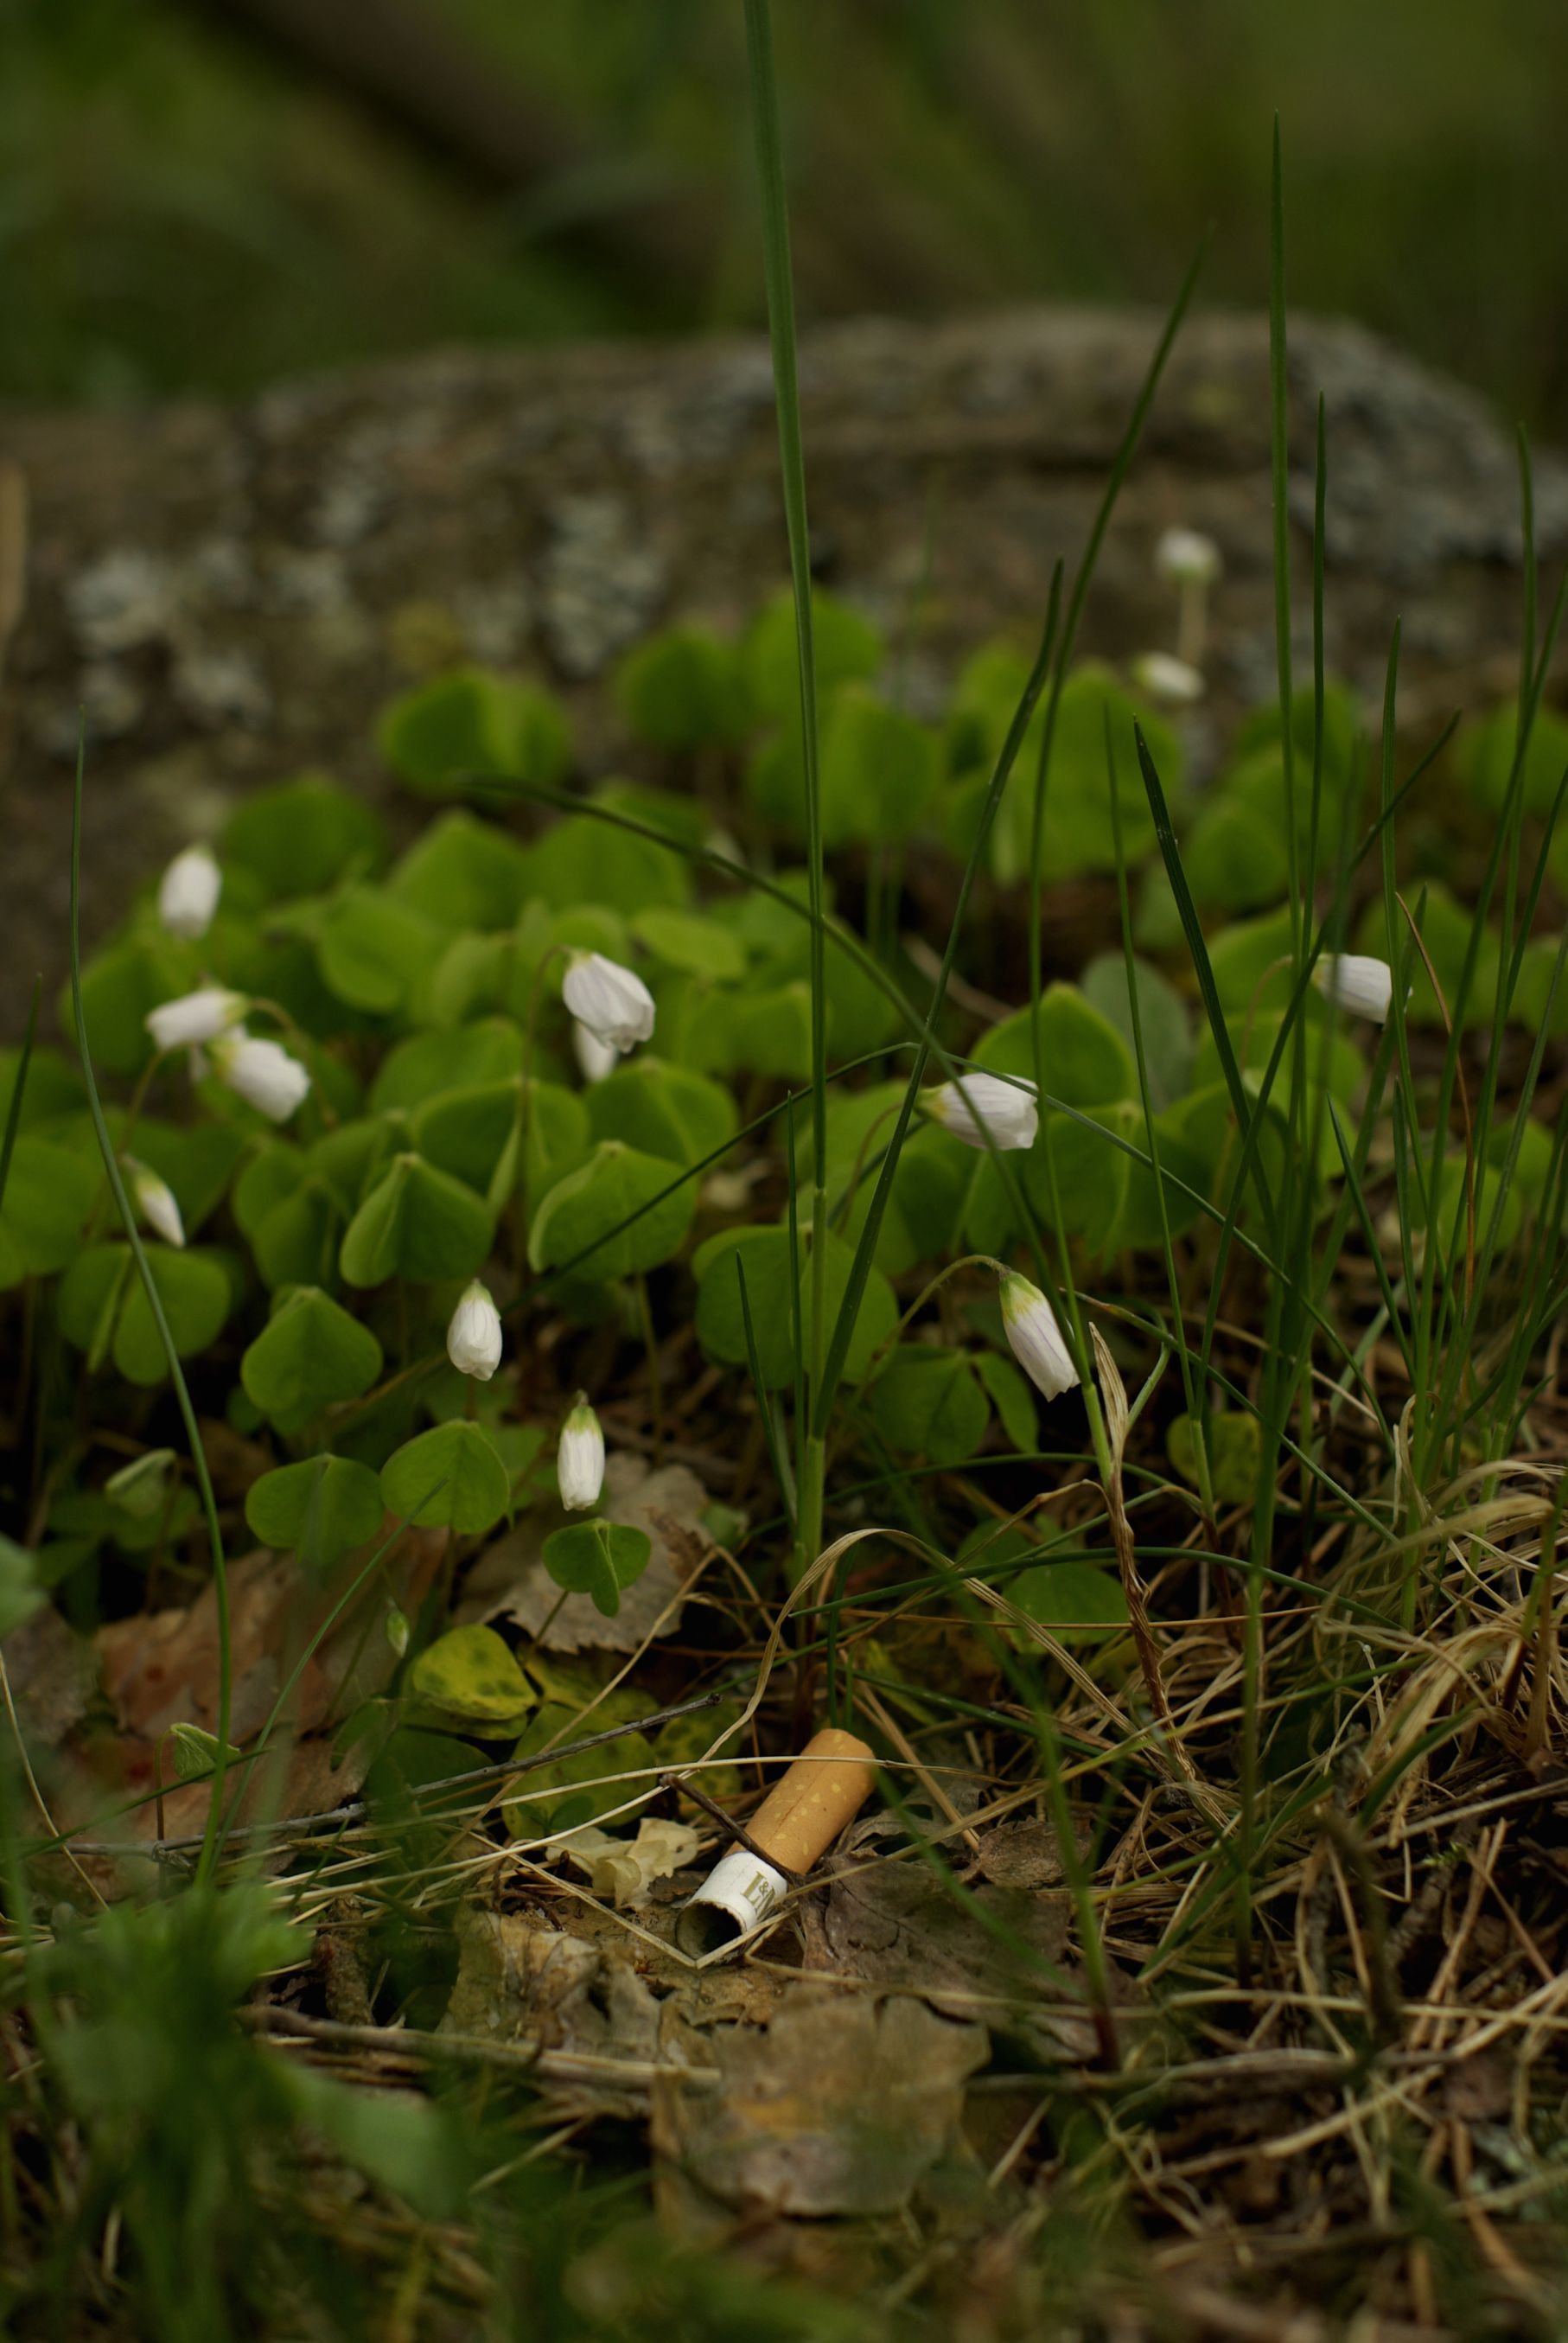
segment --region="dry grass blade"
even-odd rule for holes
[[[1129,1425],[1128,1400],[1120,1371],[1097,1327],[1091,1329],[1098,1379],[1103,1399],[1111,1459],[1104,1492],[1113,1544],[1146,1692],[1173,1761],[1194,1804],[1217,1831],[1225,1828],[1224,1808],[1200,1775],[1175,1721],[1164,1682],[1159,1647],[1150,1623],[1146,1590],[1138,1566],[1135,1536],[1126,1506],[1123,1482],[1123,1461]]]

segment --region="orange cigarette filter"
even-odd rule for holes
[[[818,1733],[765,1799],[749,1824],[749,1835],[757,1847],[787,1873],[806,1874],[863,1805],[875,1781],[876,1760],[869,1745],[847,1732],[831,1727]]]

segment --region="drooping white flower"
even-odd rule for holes
[[[139,1212],[154,1232],[173,1247],[183,1248],[186,1240],[179,1203],[166,1182],[151,1169],[128,1156],[124,1162],[131,1194]]]
[[[1324,954],[1312,970],[1313,981],[1326,999],[1352,1013],[1362,1015],[1380,1023],[1386,1021],[1392,1004],[1393,974],[1388,962],[1380,957],[1354,954]]]
[[[1167,707],[1184,707],[1193,705],[1203,697],[1207,686],[1200,670],[1172,654],[1150,650],[1133,661],[1131,671],[1135,685],[1150,699]]]
[[[160,1052],[183,1046],[197,1046],[209,1043],[240,1021],[249,1005],[245,996],[222,986],[208,985],[159,1005],[146,1015],[146,1023]]]
[[[451,1363],[462,1373],[485,1382],[491,1378],[502,1356],[502,1329],[500,1317],[488,1289],[477,1278],[468,1284],[455,1310],[447,1332],[447,1349]]]
[[[1079,1383],[1081,1378],[1050,1302],[1038,1287],[1017,1272],[1007,1272],[1001,1280],[1000,1297],[1004,1328],[1011,1350],[1027,1374],[1049,1402]]]
[[[616,1069],[620,1052],[616,1047],[601,1040],[592,1029],[579,1020],[573,1020],[572,1041],[575,1056],[585,1081],[591,1085],[605,1080]]]
[[[937,1087],[920,1100],[924,1111],[960,1141],[978,1149],[987,1145],[986,1133],[999,1150],[1021,1150],[1033,1146],[1038,1131],[1038,1108],[1034,1084],[980,1072],[967,1072],[957,1080]]]
[[[221,1081],[268,1119],[280,1123],[289,1120],[310,1089],[311,1078],[307,1069],[274,1041],[254,1037],[240,1027],[218,1035],[210,1045],[211,1066]]]
[[[1211,585],[1221,575],[1222,564],[1219,548],[1210,537],[1190,528],[1178,526],[1164,530],[1156,544],[1154,558],[1155,571],[1161,577],[1175,583]]]
[[[182,850],[167,866],[160,882],[157,900],[158,916],[164,927],[176,936],[194,940],[206,933],[217,908],[223,883],[221,869],[209,849],[197,844]]]
[[[606,1457],[604,1435],[595,1411],[587,1403],[586,1396],[580,1393],[563,1427],[558,1449],[558,1479],[562,1506],[568,1510],[588,1509],[598,1502],[603,1483]]]
[[[647,986],[634,972],[596,952],[573,952],[563,984],[563,996],[568,1009],[599,1041],[623,1054],[652,1037],[656,1008]]]

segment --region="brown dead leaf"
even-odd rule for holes
[[[210,1731],[216,1726],[218,1654],[216,1592],[210,1582],[190,1604],[112,1622],[95,1636],[105,1688],[120,1725],[150,1743],[177,1722],[193,1722]],[[295,1558],[261,1550],[228,1564],[231,1680],[230,1739],[241,1745],[260,1730],[293,1664],[342,1592],[337,1580],[325,1585],[304,1577]],[[290,1697],[289,1718],[297,1732],[309,1734],[380,1689],[397,1663],[383,1637],[364,1634],[364,1602],[347,1611],[307,1662]],[[437,1564],[435,1550],[417,1538],[408,1538],[389,1556],[380,1586],[365,1600],[381,1604],[389,1583],[407,1609],[414,1607]]]
[[[608,1966],[602,1950],[529,1915],[464,1911],[457,1921],[460,1967],[440,2030],[472,2036],[525,2037],[547,2048],[600,2048],[607,2027],[603,2007],[590,1999]]]
[[[832,1881],[824,1919],[825,1939],[835,1966],[869,1983],[910,1987],[916,1991],[1038,1996],[1048,1980],[1042,1964],[1059,1966],[1066,1943],[1069,1914],[1066,1898],[1029,1890],[985,1885],[970,1891],[960,1904],[940,1877],[917,1858],[875,1865]]]
[[[32,1755],[57,1748],[87,1712],[98,1679],[98,1664],[91,1641],[75,1634],[53,1606],[46,1604],[4,1638],[3,1649],[8,1682],[23,1741]]]
[[[276,1460],[271,1449],[264,1442],[246,1437],[220,1418],[206,1417],[199,1420],[200,1441],[219,1503],[233,1503],[242,1499],[253,1483],[273,1467]]]
[[[322,1735],[278,1744],[257,1765],[246,1769],[236,1789],[225,1790],[226,1809],[236,1825],[324,1814],[355,1797],[369,1767],[367,1752],[356,1746],[334,1767],[331,1735]],[[169,1766],[164,1760],[164,1832],[171,1839],[196,1836],[205,1827],[210,1787],[206,1781],[168,1785]],[[126,1735],[119,1745],[118,1798],[144,1797],[155,1789],[155,1744]],[[114,1823],[113,1835],[150,1840],[157,1832],[156,1805],[151,1800]]]
[[[647,2064],[658,2056],[659,2006],[626,1952],[571,1934],[530,1913],[504,1914],[467,1910],[457,1918],[459,1970],[440,2030],[447,2034],[516,2041],[536,2048],[566,2051],[603,2063],[571,2089],[575,2103],[594,2112],[632,2116],[647,2107]],[[618,2064],[628,2069],[623,2078],[614,2072]]]
[[[979,2003],[1006,2005],[1008,2030],[1024,2036],[1042,2057],[1081,2060],[1092,2056],[1098,2045],[1091,2017],[1042,2014],[1040,2004],[1070,1998],[1082,1980],[1066,1955],[1070,1912],[1067,1895],[986,1884],[956,1898],[940,1876],[915,1857],[855,1871],[832,1881],[811,1964],[871,1984],[911,1989],[950,2016],[972,2016]]]
[[[913,1999],[827,1998],[802,1987],[765,2028],[717,2029],[701,2043],[703,2063],[720,2070],[717,2085],[663,2070],[655,2081],[653,2137],[656,2154],[677,2164],[712,2197],[749,2213],[865,2216],[896,2211],[954,2143],[962,2113],[965,2082],[989,2056],[989,2039],[982,2026],[949,2023]]]
[[[623,1594],[618,1614],[606,1618],[587,1594],[571,1594],[563,1603],[541,1560],[543,1542],[562,1518],[551,1509],[542,1509],[489,1548],[469,1574],[458,1622],[510,1619],[540,1639],[546,1650],[566,1652],[594,1648],[623,1653],[634,1651],[658,1624],[660,1634],[674,1633],[681,1614],[680,1590],[712,1544],[699,1522],[709,1494],[694,1473],[679,1463],[651,1470],[645,1459],[618,1451],[608,1459],[599,1513],[608,1521],[644,1530],[652,1543],[649,1562],[639,1578]]]
[[[218,1654],[216,1594],[210,1583],[191,1604],[114,1622],[97,1631],[104,1686],[122,1727],[152,1742],[176,1721],[190,1721],[211,1732],[216,1725]],[[241,1744],[260,1730],[281,1686],[286,1644],[301,1645],[308,1635],[298,1566],[292,1558],[261,1551],[230,1564],[228,1574],[231,1622],[231,1739]],[[330,1684],[318,1656],[307,1664],[297,1690],[298,1725],[307,1731],[325,1721],[330,1696]]]
[[[1033,1889],[1061,1885],[1064,1875],[1056,1831],[1050,1824],[1032,1816],[997,1825],[981,1835],[975,1858],[983,1875],[993,1885],[1004,1888]],[[1092,1843],[1092,1825],[1086,1820],[1074,1827],[1081,1853]]]

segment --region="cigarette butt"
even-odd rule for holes
[[[875,1778],[875,1756],[866,1744],[847,1732],[829,1728],[819,1733],[770,1792],[750,1822],[749,1834],[756,1846],[787,1872],[808,1872],[868,1797]]]
[[[872,1750],[852,1735],[830,1727],[818,1734],[768,1795],[751,1822],[749,1835],[758,1852],[736,1846],[722,1859],[681,1912],[675,1933],[679,1948],[695,1957],[735,1943],[762,1924],[789,1886],[788,1874],[806,1874],[867,1799],[876,1775]]]

